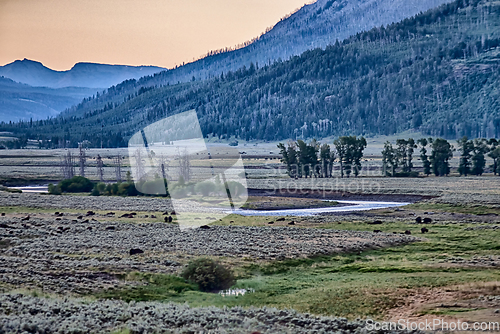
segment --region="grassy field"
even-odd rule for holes
[[[68,149],[43,150],[24,149],[22,150],[3,150],[0,155],[0,184],[30,184],[58,180],[62,179],[62,174],[60,168],[62,157],[68,153]],[[251,143],[241,144],[235,148],[231,148],[226,144],[211,144],[217,146],[213,149],[224,150],[233,150],[240,153],[246,168],[247,177],[259,184],[262,180],[287,178],[279,157],[279,151],[276,146],[278,142],[273,143]],[[105,181],[116,181],[114,157],[121,155],[122,179],[130,169],[131,171],[128,148],[118,149],[90,149],[84,151],[87,157],[86,168],[86,175],[93,180],[99,180],[96,158],[99,154],[102,158],[104,165],[103,171]],[[412,137],[416,139],[422,137],[419,133],[407,133],[396,136],[380,136],[368,139],[368,144],[362,164],[361,177],[366,178],[380,178],[382,174],[381,152],[383,148],[383,143],[387,140],[395,142],[397,138],[407,138]],[[206,176],[211,177],[211,165],[215,168],[228,168],[235,162],[233,157],[222,154],[214,154],[212,160],[202,159],[194,159],[190,162],[193,169],[193,175],[202,177]],[[455,153],[455,157],[451,160],[452,176],[458,176],[456,170],[459,160],[459,154]],[[167,168],[167,174],[176,179],[177,165],[174,161]],[[413,162],[418,171],[422,171],[417,150]],[[334,164],[334,175],[340,174],[338,163]],[[75,158],[79,155],[78,149],[69,149]],[[322,142],[333,144],[333,138],[326,138]],[[487,167],[493,162],[487,157]],[[75,171],[78,172],[78,167],[75,160]],[[486,175],[492,175],[487,168]]]
[[[422,240],[405,246],[374,249],[358,253],[269,261],[246,258],[217,258],[232,267],[239,279],[235,287],[256,290],[243,296],[222,296],[218,294],[200,292],[196,286],[176,276],[146,272],[138,273],[131,270],[111,273],[127,284],[90,294],[90,298],[114,298],[128,300],[151,300],[179,302],[195,306],[271,306],[322,315],[344,316],[351,319],[369,317],[382,320],[436,317],[474,321],[499,319],[495,310],[500,308],[500,230],[498,216],[500,212],[500,177],[490,176],[461,178],[457,177],[384,178],[369,171],[363,177],[347,179],[283,179],[282,170],[275,173],[278,161],[261,158],[246,159],[249,187],[256,189],[313,189],[325,191],[326,195],[347,193],[377,195],[386,195],[393,201],[405,201],[404,195],[428,196],[427,200],[415,203],[400,209],[387,209],[357,215],[327,216],[318,218],[290,217],[278,221],[277,217],[248,217],[229,215],[215,224],[227,226],[286,226],[293,221],[296,228],[312,228],[363,231],[379,230],[383,233],[402,233],[408,230]],[[53,166],[65,151],[60,149],[55,156],[42,152],[32,157],[26,152],[7,152],[0,166],[0,178],[36,183],[46,177],[59,178]],[[252,197],[244,207],[254,209],[274,209],[325,206],[320,200],[311,198]],[[29,214],[33,217],[54,217],[55,211],[62,211],[72,216],[85,215],[85,210],[8,207],[0,208],[9,217],[21,218]],[[115,211],[115,217],[105,216],[108,211],[96,211],[99,222],[151,223],[163,221],[162,212],[138,212],[134,218],[118,218],[127,211]],[[267,151],[277,153],[270,143],[243,148],[250,154]],[[95,164],[96,153],[105,156],[117,153],[111,150],[96,150],[89,153],[91,163]],[[114,176],[112,160],[106,158],[105,177],[111,180]],[[414,224],[416,216],[432,217],[434,223],[426,225]],[[379,164],[378,158],[373,149],[367,163]],[[0,249],[11,247],[10,240],[0,240]],[[376,138],[372,144],[378,149],[386,138]],[[194,257],[185,256],[177,261],[183,265]],[[87,169],[91,178],[97,178],[92,165]],[[379,218],[383,223],[375,226],[366,223]],[[422,235],[420,229],[425,226],[430,232]],[[123,174],[129,166],[125,158]],[[205,174],[209,169],[200,165]],[[368,200],[377,200],[376,195]]]
[[[237,288],[255,289],[255,293],[249,293],[243,296],[224,297],[217,294],[203,293],[179,279],[167,276],[133,274],[123,278],[144,283],[139,286],[122,290],[112,290],[101,293],[97,297],[131,300],[157,300],[179,302],[186,302],[193,306],[215,305],[220,306],[272,306],[282,308],[293,308],[300,311],[317,314],[343,316],[351,318],[362,317],[372,317],[378,319],[387,319],[397,310],[403,311],[409,299],[418,297],[421,292],[434,291],[438,297],[438,292],[447,291],[459,299],[474,300],[481,294],[500,295],[500,273],[499,269],[480,265],[456,264],[449,261],[455,258],[470,260],[476,257],[500,256],[500,230],[481,230],[465,231],[464,228],[476,225],[450,223],[429,226],[430,233],[422,235],[422,241],[406,246],[372,250],[358,254],[346,254],[269,262],[255,262],[251,260],[235,262],[227,259],[220,259],[233,265],[238,277]],[[454,312],[462,317],[477,318],[478,308],[461,307],[459,303],[453,309],[433,306],[436,300],[430,299],[413,312],[412,316],[447,313],[452,317]],[[422,226],[398,222],[388,222],[376,227],[386,233],[409,230],[415,235]],[[327,228],[372,231],[373,226],[362,223],[325,224],[320,228]],[[482,314],[493,311],[484,306]]]

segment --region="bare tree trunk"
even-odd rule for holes
[[[120,155],[118,155],[115,159],[115,172],[116,180],[119,184],[120,183],[122,182],[121,173],[121,159],[122,159]]]
[[[80,142],[79,147],[79,160],[80,172],[80,176],[85,177],[85,170],[86,158],[85,151],[82,144]]]
[[[64,179],[71,179],[74,175],[74,160],[72,155],[70,151],[68,151],[67,155],[62,158],[61,159],[61,169]]]
[[[97,170],[100,181],[100,182],[104,182],[103,175],[103,163],[102,159],[100,155],[98,155],[97,160]]]
[[[185,182],[189,182],[191,174],[191,168],[189,155],[187,149],[185,149],[183,153],[179,153],[177,158],[179,159],[179,166],[180,170],[179,172],[180,176],[182,176]]]
[[[139,149],[137,150],[136,151],[134,156],[136,163],[136,180],[137,182],[141,180],[144,175],[144,168],[142,160],[142,157]]]

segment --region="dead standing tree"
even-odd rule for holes
[[[98,155],[97,158],[97,170],[100,181],[100,182],[104,182],[103,173],[103,163],[102,159],[100,155]]]
[[[122,182],[121,173],[121,159],[122,159],[120,155],[119,155],[114,159],[115,171],[116,180],[118,183]]]
[[[162,175],[163,180],[167,180],[168,175],[166,172],[169,168],[168,161],[167,157],[163,154],[160,154],[160,155],[156,157],[158,169],[159,175]]]
[[[61,171],[63,175],[64,179],[70,179],[75,175],[74,170],[74,159],[70,151],[68,151],[67,155],[66,155],[62,158],[61,159]]]
[[[85,177],[85,172],[86,156],[84,148],[82,143],[79,143],[79,162],[80,172],[80,176]]]
[[[135,172],[136,182],[139,182],[143,178],[145,174],[144,167],[143,158],[142,158],[140,149],[137,149],[134,155],[135,163]]]
[[[189,181],[191,177],[191,170],[190,159],[189,154],[186,148],[185,148],[183,152],[178,151],[177,157],[179,164],[179,176],[183,178],[185,182],[189,182]]]

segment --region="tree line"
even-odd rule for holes
[[[493,159],[493,164],[490,166],[495,175],[500,174],[500,142],[496,139],[493,138],[489,140],[483,138],[470,140],[465,136],[458,141],[458,145],[460,153],[460,161],[458,171],[461,176],[474,175],[481,175],[484,173],[486,165],[486,154]]]
[[[397,139],[395,148],[388,140],[384,145],[384,149],[382,152],[383,175],[401,177],[408,176],[417,177],[419,173],[412,170],[414,166],[412,162],[415,149],[420,148],[420,159],[422,163],[423,174],[427,176],[433,174],[436,176],[445,176],[450,174],[450,160],[453,156],[456,149],[446,140],[442,138],[423,138],[416,141],[411,138],[407,140],[403,139]],[[500,141],[494,138],[490,139],[481,138],[469,140],[466,136],[457,141],[460,157],[458,171],[461,176],[473,175],[480,176],[485,172],[486,164],[486,154],[492,159],[493,163],[490,167],[495,175],[500,175]],[[428,147],[432,150],[430,155],[428,155]]]
[[[359,176],[362,167],[361,163],[367,143],[365,137],[343,136],[335,140],[332,146],[326,143],[322,144],[314,139],[307,143],[302,140],[290,141],[286,144],[282,143],[277,144],[281,155],[281,161],[286,165],[287,173],[291,178],[326,178],[333,177],[334,164],[338,163],[341,177]],[[422,138],[417,140],[409,139],[396,139],[395,147],[390,141],[385,142],[382,154],[382,175],[390,177],[419,177],[419,172],[415,170],[414,161],[417,153],[421,162],[424,175],[447,176],[451,171],[450,161],[457,150],[450,142],[442,138]],[[494,161],[490,167],[494,174],[500,176],[500,140],[492,138],[488,140],[483,138],[471,140],[465,137],[457,141],[460,158],[458,170],[461,176],[473,175],[480,176],[485,172],[486,164],[486,155]]]
[[[342,136],[333,142],[333,148],[328,144],[321,144],[314,139],[307,143],[302,140],[293,141],[289,141],[286,146],[282,143],[277,144],[282,156],[281,160],[287,167],[287,172],[290,177],[300,178],[305,177],[317,177],[324,178],[333,177],[333,166],[335,161],[339,161],[341,177],[345,176],[349,178],[353,173],[357,177],[361,170],[361,161],[363,157],[363,152],[367,145],[366,139],[363,137],[358,138],[355,136]]]
[[[427,177],[432,173],[437,176],[445,176],[450,174],[450,160],[453,156],[454,147],[446,140],[442,138],[432,139],[434,138],[423,138],[416,141],[410,137],[408,140],[402,139],[397,139],[395,148],[388,140],[384,145],[384,149],[382,153],[383,175],[395,177],[415,177],[420,174],[414,170],[413,159],[415,149],[420,148],[420,157],[423,167],[423,172]],[[428,145],[433,151],[428,156]]]

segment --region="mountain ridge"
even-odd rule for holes
[[[444,3],[448,3],[452,0],[424,0],[414,3],[401,0],[319,0],[311,4],[307,4],[292,14],[282,19],[252,43],[242,48],[226,52],[216,53],[198,60],[170,70],[141,78],[135,82],[127,81],[119,85],[122,97],[98,98],[86,101],[65,111],[62,115],[72,115],[90,110],[103,108],[109,103],[119,103],[137,93],[141,87],[147,87],[169,85],[185,82],[205,80],[211,78],[217,77],[224,73],[257,64],[264,65],[307,51],[311,46],[309,42],[292,50],[286,41],[294,40],[297,35],[305,35],[300,38],[310,41],[316,39],[318,34],[322,36],[328,35],[329,40],[321,40],[320,47],[325,47],[331,42],[343,39],[362,31],[371,29],[376,26],[375,22],[384,24],[392,22],[399,18],[405,18]],[[276,44],[265,52],[274,55],[260,60],[255,54],[263,48],[268,48],[272,43]],[[319,10],[322,18],[329,14],[332,18],[328,25],[317,21]],[[316,22],[315,29],[308,29],[309,33],[303,33],[299,26],[307,26],[312,21]],[[289,35],[282,43],[279,31],[285,31]],[[320,32],[312,35],[319,26],[323,27]],[[116,89],[111,87],[112,94],[116,94]],[[350,29],[342,30],[346,25]],[[276,54],[277,49],[283,54]],[[356,18],[365,18],[360,21]]]
[[[22,60],[16,60],[10,63],[0,67],[0,75],[13,80],[17,82],[27,84],[34,87],[61,88],[70,87],[79,87],[104,89],[129,79],[137,79],[141,77],[168,70],[164,68],[155,66],[141,66],[119,65],[106,64],[86,62],[81,62],[74,64],[72,68],[68,70],[59,71],[48,68],[41,62],[25,58]]]
[[[148,85],[169,84],[191,81],[193,77],[197,80],[203,80],[218,76],[227,71],[235,71],[244,66],[248,67],[252,64],[266,65],[280,59],[285,60],[314,48],[322,48],[360,32],[379,26],[394,23],[453,0],[423,0],[415,2],[400,0],[318,0],[313,3],[305,5],[297,11],[276,23],[273,27],[259,37],[252,43],[242,48],[212,55],[178,67],[168,72],[162,73],[143,83]]]

